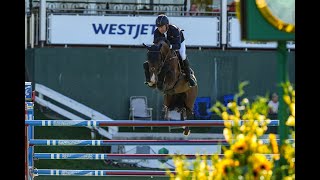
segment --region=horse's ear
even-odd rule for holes
[[[160,43],[159,48],[160,50],[163,45],[162,43],[161,43]]]
[[[148,46],[144,43],[143,42],[143,46],[147,48],[149,51],[151,46]]]

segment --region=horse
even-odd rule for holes
[[[198,85],[191,87],[189,85],[185,74],[182,70],[181,65],[182,62],[180,61],[178,52],[171,50],[168,44],[165,40],[160,40],[159,42],[150,46],[144,45],[148,50],[147,55],[147,59],[149,66],[150,79],[152,84],[153,84],[152,88],[156,88],[163,93],[164,97],[163,105],[164,119],[168,119],[168,113],[172,110],[176,110],[181,113],[181,119],[194,119],[193,107],[198,93]],[[184,127],[183,135],[189,135],[190,131],[188,127]],[[196,78],[193,70],[191,68],[192,76],[196,83]]]

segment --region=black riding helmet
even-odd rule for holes
[[[168,25],[169,24],[169,20],[167,16],[163,14],[162,14],[158,16],[156,20],[156,26],[159,27],[164,25]]]

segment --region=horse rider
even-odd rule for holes
[[[154,32],[154,39],[153,43],[158,43],[161,39],[165,39],[164,38],[170,42],[170,49],[172,49],[179,52],[180,56],[182,60],[182,68],[184,71],[186,75],[187,81],[188,81],[190,86],[195,86],[195,82],[191,77],[191,72],[189,67],[189,63],[188,59],[186,55],[186,48],[184,35],[182,31],[184,31],[173,24],[169,24],[169,20],[167,16],[163,14],[159,14],[156,20],[156,25],[157,27]],[[143,65],[145,73],[146,82],[144,83],[150,86],[150,77],[148,61],[145,61]]]

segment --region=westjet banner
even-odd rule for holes
[[[133,16],[91,16],[49,15],[49,24],[48,43],[53,44],[81,44],[104,45],[142,45],[142,43],[148,44],[152,44],[153,40],[153,33],[156,27],[155,22],[156,16],[145,16],[141,17]],[[218,29],[219,19],[215,17],[169,17],[169,22],[176,25],[182,29],[186,39],[186,46],[217,47],[219,46],[219,33]]]
[[[240,24],[238,19],[234,17],[233,17],[229,19],[228,42],[228,47],[241,48],[277,48],[277,42],[273,42],[257,41],[242,41],[241,38],[241,31]],[[295,47],[295,43],[291,41],[287,43],[287,48],[292,49],[296,48]]]

